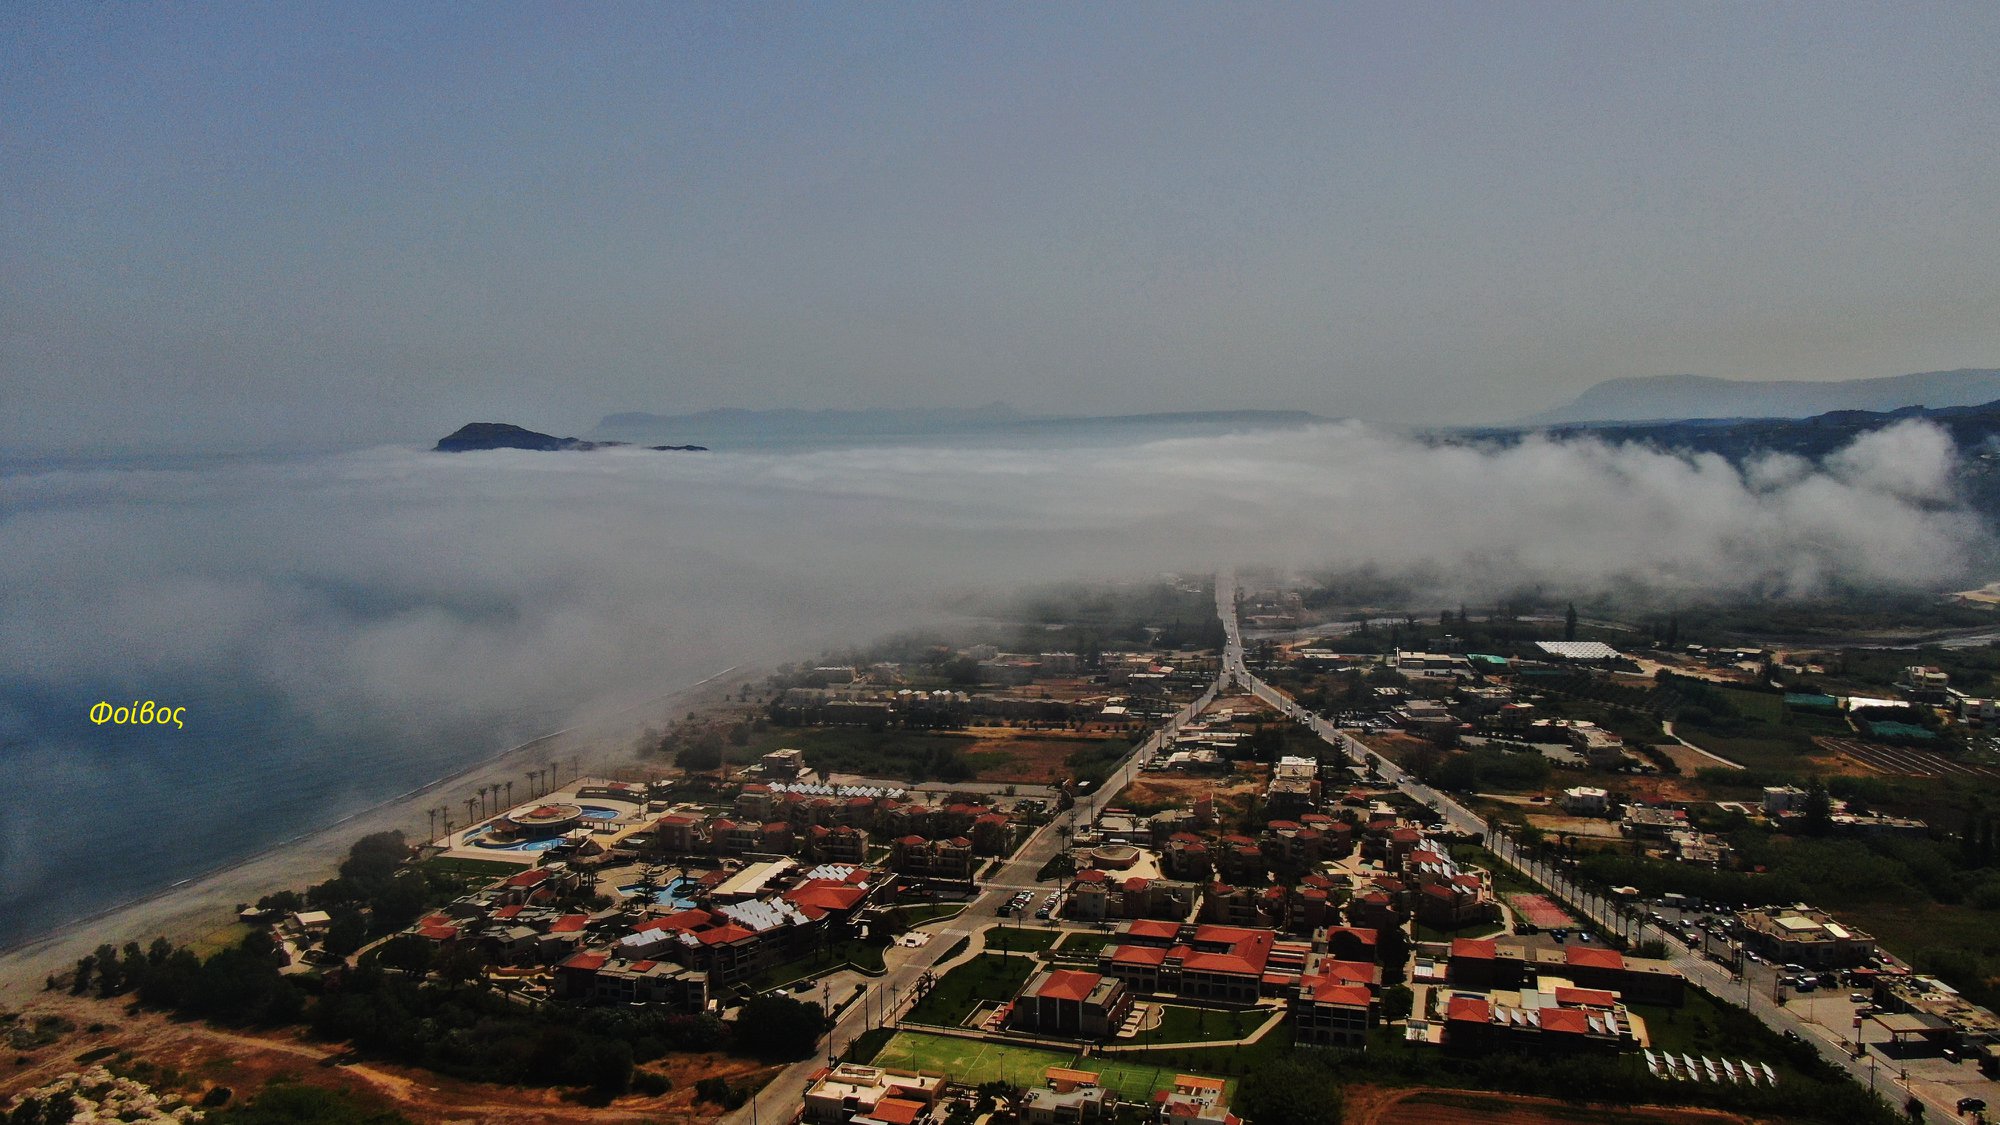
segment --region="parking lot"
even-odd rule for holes
[[[1788,968],[1748,953],[1738,962],[1738,944],[1726,936],[1727,915],[1716,911],[1647,906],[1649,933],[1663,932],[1670,935],[1669,954],[1702,956],[1714,971],[1727,975],[1727,998],[1756,1010],[1772,1004],[1790,1025],[1786,1033],[1830,1045],[1853,1062],[1855,1076],[1898,1104],[1912,1091],[1924,1095],[1934,1106],[1951,1107],[1968,1098],[2000,1105],[2000,1085],[1980,1072],[1975,1060],[1934,1043],[1912,1040],[1897,1045],[1888,1029],[1872,1019],[1872,998],[1848,976]],[[1885,966],[1909,968],[1886,953],[1880,955]],[[1683,941],[1692,926],[1696,940]],[[1810,985],[1800,986],[1801,977],[1812,979]],[[1831,984],[1820,983],[1830,975]]]

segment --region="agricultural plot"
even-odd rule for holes
[[[1851,739],[1823,737],[1814,740],[1818,746],[1851,759],[1876,772],[1918,777],[2000,780],[2000,769],[1982,765],[1964,763],[1934,752],[1862,742]]]

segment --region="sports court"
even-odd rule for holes
[[[1518,917],[1542,929],[1565,928],[1576,925],[1575,920],[1558,905],[1546,896],[1538,893],[1512,893],[1505,896]]]

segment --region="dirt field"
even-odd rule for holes
[[[1004,728],[976,728],[971,732],[975,737],[963,750],[977,770],[976,780],[992,782],[1056,783],[1072,774],[1065,764],[1069,756],[1079,750],[1112,741],[1106,737],[1041,731],[1015,731]]]
[[[1232,695],[1217,698],[1203,714],[1203,718],[1208,718],[1218,711],[1225,710],[1231,711],[1237,720],[1265,720],[1277,717],[1278,713],[1261,699],[1246,695]]]
[[[1185,775],[1173,773],[1142,774],[1112,798],[1110,804],[1143,810],[1191,806],[1198,797],[1211,796],[1215,798],[1216,815],[1225,821],[1232,816],[1241,816],[1268,782],[1268,766],[1239,764],[1236,772],[1226,777]]]
[[[599,1108],[564,1099],[560,1092],[463,1082],[411,1068],[372,1063],[334,1064],[342,1050],[284,1033],[235,1032],[148,1014],[131,1015],[122,1001],[109,1002],[47,994],[25,1009],[29,1016],[54,1012],[78,1026],[53,1044],[23,1054],[10,1051],[0,1066],[0,1106],[19,1092],[83,1067],[75,1059],[83,1052],[106,1046],[187,1077],[177,1091],[193,1101],[214,1085],[227,1086],[244,1098],[278,1077],[376,1099],[426,1125],[489,1122],[516,1125],[544,1122],[693,1122],[714,1120],[716,1106],[693,1104],[695,1082],[717,1075],[739,1085],[774,1068],[720,1055],[670,1055],[646,1068],[670,1076],[674,1089],[661,1097],[626,1097]],[[86,1030],[95,1022],[106,1026],[97,1034]]]
[[[1748,1125],[1753,1119],[1713,1110],[1594,1106],[1579,1106],[1547,1099],[1469,1091],[1422,1089],[1391,1089],[1353,1085],[1346,1090],[1345,1125],[1456,1125],[1473,1119],[1498,1125],[1601,1125],[1608,1122],[1629,1125]]]
[[[1533,812],[1527,816],[1528,822],[1533,826],[1554,834],[1613,839],[1622,839],[1619,823],[1600,817],[1577,817],[1551,813]]]

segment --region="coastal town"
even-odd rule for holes
[[[287,891],[241,908],[237,922],[285,979],[326,1005],[369,973],[473,988],[518,1011],[613,1010],[734,1027],[741,1048],[759,1020],[787,1023],[761,1067],[676,1088],[672,1052],[627,1053],[600,1084],[601,1101],[741,1120],[861,1125],[975,1121],[1241,1123],[1284,1101],[1271,1075],[1330,1097],[1367,1075],[1386,1120],[1433,1111],[1426,1099],[1477,1072],[1510,1095],[1571,1096],[1550,1083],[1570,1064],[1635,1085],[1647,1100],[1779,1118],[1875,1104],[1979,1116],[2000,1072],[2000,1021],[1983,1005],[1880,944],[1858,920],[1804,901],[1732,897],[1732,825],[1812,839],[1928,838],[1927,822],[1822,784],[1761,784],[1768,774],[1633,718],[1641,690],[1745,691],[1788,662],[1802,678],[1825,656],[1656,644],[1636,654],[1577,638],[1573,609],[1558,640],[1518,639],[1483,653],[1408,620],[1346,649],[1296,627],[1296,594],[1239,590],[1229,575],[1186,591],[1215,600],[1220,646],[1019,653],[984,645],[929,654],[957,683],[936,684],[896,661],[798,667],[657,739],[676,764],[565,779],[560,761],[426,812],[426,839],[387,843],[386,869],[458,880],[391,928],[388,908]],[[1958,690],[1937,667],[1911,665],[1892,694],[1771,693],[1770,706],[1808,721],[1822,750],[1888,771],[2000,775],[1968,752],[1940,752],[1993,718],[1994,701]],[[1709,895],[1600,879],[1629,871],[1684,872]],[[149,973],[106,952],[95,967],[107,996]],[[102,1078],[28,1088],[17,1104],[107,1086]],[[200,1110],[153,1100],[147,1113],[190,1120]],[[89,964],[59,986],[89,988]]]

